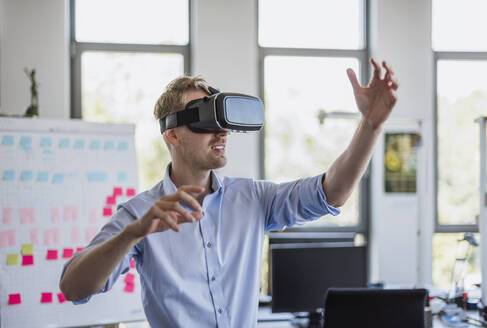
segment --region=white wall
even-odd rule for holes
[[[430,1],[418,0],[372,0],[371,5],[372,24],[371,31],[371,55],[380,60],[387,60],[393,67],[400,82],[399,99],[389,122],[390,129],[397,131],[401,129],[401,119],[407,119],[402,130],[409,132],[412,122],[422,122],[417,129],[422,135],[423,146],[420,151],[420,159],[418,177],[418,193],[414,195],[388,195],[384,194],[383,169],[383,140],[379,141],[374,153],[372,176],[372,221],[371,226],[372,248],[372,279],[395,284],[431,284],[431,278],[433,219],[433,153],[432,149],[433,139],[433,61],[431,49],[431,8]]]
[[[383,193],[382,161],[381,144],[377,145],[373,161],[372,180],[372,220],[371,224],[372,240],[372,279],[398,284],[429,283],[431,279],[433,216],[433,157],[432,152],[433,130],[433,110],[432,65],[430,31],[430,1],[420,0],[371,0],[372,12],[371,50],[374,57],[388,60],[394,68],[401,83],[399,94],[400,99],[390,121],[406,118],[422,122],[423,144],[418,196],[388,196]],[[23,72],[23,67],[35,67],[38,73],[41,117],[69,118],[69,93],[68,0],[0,0],[0,79],[1,83],[0,112],[23,113],[29,102],[29,83]],[[211,84],[224,90],[258,95],[258,55],[256,25],[256,0],[226,0],[198,1],[194,0],[193,5],[192,74],[200,74],[206,77]],[[228,150],[229,165],[223,170],[223,174],[258,177],[259,150],[257,134],[232,136]]]
[[[258,57],[256,23],[256,0],[243,1],[213,0],[211,1],[193,1],[192,13],[195,20],[193,24],[192,55],[192,74],[201,74],[214,86],[223,91],[245,93],[258,96]],[[233,176],[241,176],[258,178],[259,159],[258,148],[259,139],[257,133],[248,133],[246,134],[234,134],[229,137],[227,152],[229,161],[227,166],[220,170],[222,174]]]
[[[3,37],[0,44],[1,99],[0,112],[14,114],[23,114],[30,103],[30,83],[23,70],[25,66],[30,69],[35,68],[38,83],[39,105],[40,116],[44,118],[69,118],[69,75],[68,0],[0,0],[4,12],[1,25],[3,32]]]

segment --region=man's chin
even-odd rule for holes
[[[213,169],[217,169],[222,168],[227,164],[227,159],[224,155],[223,157],[221,157],[216,161],[215,161]]]
[[[213,158],[204,162],[200,162],[198,166],[201,168],[199,169],[209,170],[223,168],[227,163],[227,158],[224,156],[220,156],[222,157],[214,158]]]

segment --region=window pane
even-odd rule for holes
[[[464,238],[464,233],[436,233],[433,238],[433,283],[436,287],[444,289],[449,289],[452,283],[452,274],[455,264],[456,266],[455,270],[458,274],[459,269],[462,269],[462,262],[455,263],[457,258],[465,258],[468,250],[468,243],[464,241],[458,242]],[[470,255],[467,260],[466,266],[464,284],[466,290],[476,289],[475,284],[481,283],[480,253],[478,247],[470,247]],[[479,241],[479,234],[473,234],[477,241]]]
[[[443,60],[438,62],[438,180],[438,217],[440,224],[475,224],[475,218],[479,213],[479,169],[479,125],[473,121],[480,115],[487,115],[487,86],[483,78],[487,75],[487,61],[451,61]]]
[[[485,36],[487,29],[487,20],[485,19],[487,11],[487,1],[483,0],[432,0],[432,15],[433,45],[434,50],[467,51],[487,51],[487,39]]]
[[[141,44],[167,44],[184,45],[188,43],[189,25],[188,1],[154,0],[140,0],[136,1],[122,0],[77,0],[75,8],[76,40],[82,42],[128,43]]]
[[[277,57],[270,56],[265,59],[264,65],[265,79],[266,125],[265,154],[266,178],[276,182],[282,182],[319,174],[325,171],[347,146],[351,139],[357,124],[355,119],[326,118],[321,125],[318,116],[321,111],[356,111],[353,94],[346,73],[346,68],[351,67],[358,73],[359,61],[353,58]],[[342,209],[342,214],[336,217],[326,216],[326,220],[322,220],[312,223],[312,225],[342,226],[358,224],[358,192],[356,191]]]
[[[364,47],[364,6],[363,1],[351,0],[303,0],[298,2],[290,0],[259,0],[259,45],[267,47],[321,48],[340,49],[360,49]]]
[[[162,178],[165,167],[169,161],[169,154],[160,134],[158,122],[154,118],[153,113],[154,105],[167,83],[178,76],[183,74],[183,56],[176,54],[154,54],[132,53],[102,52],[83,52],[82,57],[82,115],[84,120],[102,122],[120,122],[136,124],[136,134],[135,138],[138,161],[140,188],[145,190],[151,187]]]

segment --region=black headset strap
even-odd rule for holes
[[[196,99],[191,101],[187,104],[183,110],[176,112],[170,114],[166,116],[158,121],[160,122],[161,134],[166,130],[180,126],[186,124],[199,121],[199,116],[198,107],[189,108],[192,104],[201,100],[202,99]],[[215,95],[221,92],[215,88],[208,86],[208,90],[210,91],[210,95]]]
[[[199,121],[199,114],[198,107],[194,107],[175,112],[170,114],[160,120],[161,133],[168,129],[174,128],[182,125],[191,123]]]
[[[210,91],[210,95],[213,95],[219,93],[221,92],[215,88],[214,88],[210,86],[208,86],[208,90]]]

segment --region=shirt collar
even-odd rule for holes
[[[171,194],[177,191],[177,189],[175,185],[170,176],[172,167],[172,163],[169,163],[166,169],[164,178],[162,184],[163,190],[163,194],[166,195]],[[212,192],[214,192],[219,191],[219,190],[222,186],[221,179],[216,173],[213,169],[210,172],[212,184]]]

